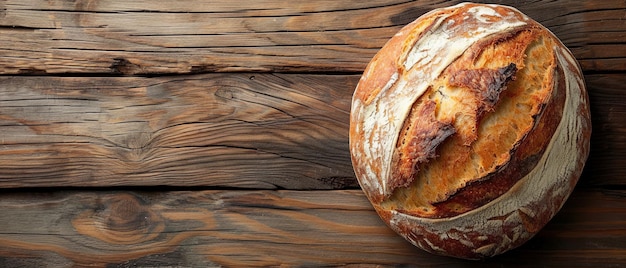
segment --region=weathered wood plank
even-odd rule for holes
[[[211,74],[205,75],[151,78],[123,77],[117,78],[77,77],[0,77],[0,187],[155,185],[193,186],[198,185],[261,188],[324,189],[356,186],[349,158],[347,137],[351,94],[359,76],[240,74]]]
[[[268,0],[247,2],[243,5],[232,1],[111,1],[76,1],[11,0],[0,2],[0,74],[80,73],[129,74],[189,73],[221,71],[361,72],[378,49],[401,27],[433,8],[455,4],[461,1],[333,1],[323,0],[302,2]],[[515,6],[548,27],[570,47],[585,70],[600,71],[626,70],[626,3],[622,0],[596,1],[510,1],[498,2]]]
[[[359,79],[358,75],[242,74],[214,74],[150,78],[132,77],[0,77],[0,187],[111,186],[146,186],[153,185],[247,187],[251,188],[322,189],[356,187],[348,150],[348,118],[352,91]],[[591,154],[581,184],[591,186],[626,185],[626,92],[623,87],[626,77],[620,74],[597,74],[586,76],[591,102],[593,129]]]
[[[585,78],[591,103],[590,107],[592,120],[592,126],[591,151],[581,181],[582,185],[596,185],[609,186],[626,185],[626,74],[605,74],[603,75],[587,75]]]
[[[418,250],[390,231],[378,217],[360,190],[338,191],[192,191],[170,192],[134,192],[122,191],[88,192],[77,191],[29,193],[0,193],[0,266],[5,267],[51,265],[55,267],[66,267],[71,265],[101,267],[133,267],[156,266],[201,267],[212,265],[221,265],[230,267],[284,265],[308,266],[369,264],[374,265],[395,265],[410,264],[426,266],[441,266],[458,265],[478,267],[523,264],[535,266],[554,265],[577,266],[626,265],[626,204],[624,191],[576,191],[556,218],[530,242],[511,252],[487,261],[473,262],[434,256]]]

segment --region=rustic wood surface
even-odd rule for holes
[[[591,102],[593,128],[591,154],[576,190],[561,212],[534,238],[520,248],[492,259],[476,262],[440,257],[421,252],[390,231],[380,220],[358,188],[350,165],[347,134],[351,95],[363,69],[372,56],[398,29],[427,11],[462,1],[271,1],[120,1],[0,0],[0,228],[0,267],[91,267],[322,266],[395,266],[400,265],[498,267],[511,265],[613,267],[626,266],[626,0],[593,1],[491,1],[514,6],[548,27],[571,49],[583,68]]]
[[[154,77],[84,77],[12,76],[0,77],[0,163],[0,188],[72,186],[149,186],[153,185],[241,187],[261,189],[339,189],[356,186],[348,151],[348,129],[351,94],[359,79],[358,75],[214,73],[206,74]],[[587,165],[587,172],[594,175],[585,177],[582,183],[593,185],[626,185],[626,119],[626,104],[621,86],[626,84],[626,76],[619,74],[588,74],[586,78],[591,101],[602,105],[592,105],[594,120],[592,155]]]
[[[0,73],[15,74],[95,73],[102,74],[142,74],[147,75],[222,71],[361,72],[377,50],[401,27],[433,8],[452,5],[463,1],[424,1],[416,2],[400,0],[353,1],[284,1],[266,0],[242,4],[230,0],[134,1],[127,3],[113,0],[87,1],[6,0],[0,3],[0,33],[3,37],[0,46]],[[602,71],[613,70],[626,71],[626,51],[621,47],[626,42],[624,16],[626,4],[623,0],[591,1],[498,1],[504,4],[512,4],[553,31],[572,51],[586,70]]]
[[[259,188],[320,189],[343,188],[356,185],[350,162],[347,139],[351,93],[359,79],[359,75],[207,74],[187,76],[171,76],[151,78],[131,77],[110,78],[106,77],[0,77],[0,162],[0,187],[26,187],[139,185],[212,186]]]
[[[112,191],[106,192],[66,191],[50,193],[5,193],[0,202],[4,214],[0,221],[0,262],[7,266],[29,265],[58,267],[70,264],[81,266],[110,266],[118,267],[171,266],[196,267],[200,264],[233,267],[253,265],[272,266],[285,265],[326,266],[359,264],[382,265],[418,264],[447,266],[454,265],[477,267],[523,264],[535,267],[544,265],[581,264],[596,267],[608,264],[626,265],[625,231],[626,205],[623,201],[626,191],[577,191],[561,212],[537,237],[516,250],[486,261],[468,261],[436,256],[420,251],[398,236],[383,224],[359,190],[309,191],[205,191],[142,192]]]

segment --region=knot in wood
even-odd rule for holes
[[[165,226],[163,219],[157,214],[152,211],[149,206],[135,196],[128,194],[116,194],[105,197],[101,200],[99,206],[94,210],[90,210],[80,214],[72,222],[76,230],[81,234],[90,236],[111,244],[133,244],[147,242],[156,238],[164,230]]]
[[[151,214],[147,207],[141,204],[139,200],[133,196],[129,195],[124,195],[122,196],[116,196],[104,212],[103,215],[104,222],[107,229],[112,230],[125,232],[141,230],[149,227],[151,220]]]

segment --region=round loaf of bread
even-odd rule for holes
[[[379,215],[391,228],[416,246],[433,253],[471,259],[479,259],[499,254],[522,244],[538,232],[560,209],[576,184],[588,155],[591,126],[588,99],[581,70],[569,50],[547,29],[515,9],[507,6],[464,3],[455,6],[433,10],[403,28],[384,45],[367,66],[353,95],[350,122],[350,148],[354,171],[363,190]]]

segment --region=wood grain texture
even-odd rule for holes
[[[273,74],[206,74],[201,75],[155,77],[0,77],[0,86],[0,188],[74,186],[149,186],[153,185],[241,187],[263,189],[331,189],[357,187],[348,152],[348,130],[351,95],[359,75]],[[580,183],[590,186],[626,185],[626,102],[625,77],[619,74],[586,75],[591,102],[593,127],[591,155]]]
[[[0,266],[6,267],[51,265],[55,267],[83,266],[100,267],[140,267],[151,266],[202,267],[215,265],[231,267],[283,265],[311,266],[330,265],[400,265],[405,264],[448,267],[452,265],[477,267],[522,264],[537,266],[567,263],[590,265],[626,265],[626,205],[623,201],[626,191],[576,191],[563,209],[546,228],[527,244],[508,253],[483,262],[473,262],[435,256],[418,250],[390,231],[377,216],[360,190],[340,191],[214,191],[150,192],[108,191],[103,192],[5,193],[0,195]]]
[[[244,7],[232,1],[134,1],[130,3],[115,1],[77,1],[9,0],[0,2],[0,74],[17,74],[101,73],[115,75],[247,71],[332,72],[360,72],[383,44],[403,26],[431,9],[455,4],[462,1],[369,1],[365,2],[320,0],[307,2],[266,0],[247,2]],[[498,3],[515,6],[553,31],[573,52],[585,70],[626,70],[625,57],[626,3],[621,0],[595,1],[543,1],[523,2],[511,0]]]
[[[0,78],[0,177],[0,187],[159,185],[191,186],[196,185],[259,188],[326,189],[356,186],[349,158],[347,138],[350,97],[358,76],[239,74],[214,74],[181,77],[144,78],[8,77]]]
[[[383,224],[355,184],[349,158],[347,134],[350,97],[366,64],[384,43],[403,26],[433,8],[455,4],[462,1],[410,1],[388,0],[360,1],[261,1],[185,0],[175,1],[0,0],[0,186],[0,207],[0,267],[191,267],[224,266],[402,266],[483,267],[522,266],[626,266],[626,191],[626,75],[626,4],[623,0],[585,1],[489,1],[515,6],[553,31],[574,53],[584,70],[591,102],[593,128],[591,154],[577,189],[560,213],[535,238],[518,249],[486,261],[468,262],[426,254],[404,241]],[[161,185],[185,187],[186,191],[174,191]],[[69,191],[67,186],[98,186]],[[120,190],[133,185],[137,191]],[[215,186],[225,190],[206,190]]]

